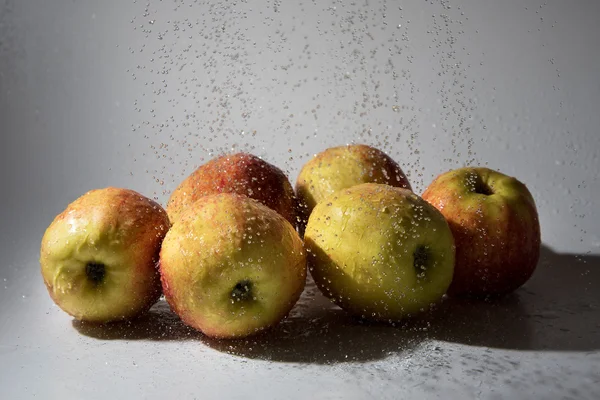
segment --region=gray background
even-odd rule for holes
[[[2,180],[0,290],[0,384],[5,398],[165,398],[366,398],[600,398],[600,260],[599,166],[600,86],[600,3],[593,1],[323,1],[207,2],[166,0],[150,1],[0,0],[0,172]],[[66,205],[89,189],[108,186],[130,187],[165,204],[171,190],[198,165],[225,151],[250,151],[283,168],[293,183],[302,164],[325,147],[354,142],[370,143],[384,150],[401,164],[419,194],[438,173],[464,165],[487,165],[526,182],[538,203],[544,246],[541,262],[532,280],[512,296],[492,305],[455,303],[429,324],[413,323],[401,328],[358,325],[321,298],[311,285],[290,318],[266,338],[226,344],[213,342],[183,327],[161,302],[149,316],[135,325],[96,330],[76,323],[54,306],[44,289],[37,260],[40,240],[45,228]]]

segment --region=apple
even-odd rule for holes
[[[408,189],[398,188],[383,184],[365,183],[335,193],[317,204],[309,218],[304,237],[310,274],[323,294],[349,313],[367,319],[393,322],[420,313],[441,300],[452,280],[455,252],[452,234],[445,219],[439,211]]]
[[[73,202],[55,218],[44,234],[41,243],[40,262],[43,279],[51,297],[60,308],[78,320],[102,323],[132,318],[148,310],[159,299],[161,292],[160,275],[157,267],[160,245],[170,226],[167,214],[159,204],[132,190],[109,187],[88,192]]]
[[[204,196],[220,193],[231,193],[248,196],[260,202],[278,212],[295,227],[297,223],[297,205],[294,191],[286,175],[277,167],[253,155],[246,153],[237,153],[218,157],[201,166],[180,184],[172,194],[167,205],[167,212],[172,221],[176,220],[181,213],[192,203]]]
[[[454,277],[448,292],[452,295],[493,296],[512,292],[525,283],[533,274],[539,258],[541,241],[538,215],[534,199],[525,185],[516,179],[490,169],[467,167],[447,172],[437,177],[423,193],[423,198],[440,210],[447,220],[455,238],[456,248],[456,265]]]
[[[300,227],[301,231],[316,204],[328,196],[342,189],[348,188],[363,183],[380,183],[412,190],[408,179],[398,164],[385,153],[373,147],[362,144],[349,145],[329,148],[318,154],[304,165],[298,177],[295,188],[299,203],[299,211],[301,220]]]
[[[237,338],[253,335],[276,324],[286,316],[298,299],[304,287],[306,279],[306,258],[302,241],[293,226],[277,212],[257,201],[241,195],[224,193],[205,197],[190,205],[178,218],[164,240],[160,256],[160,265],[163,289],[166,299],[174,312],[188,325],[213,338]]]

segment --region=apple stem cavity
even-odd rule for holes
[[[491,187],[483,182],[479,181],[477,183],[475,187],[475,193],[488,196],[494,194],[494,193]]]
[[[484,181],[480,175],[475,174],[468,178],[469,185],[474,193],[483,195],[488,196],[494,194],[494,192],[490,186]]]
[[[90,262],[86,264],[86,275],[90,281],[91,281],[96,285],[100,284],[103,280],[105,276],[106,270],[105,265],[101,263]]]
[[[231,297],[232,301],[244,301],[252,298],[252,283],[248,280],[242,280],[235,285],[231,292]]]
[[[417,277],[420,278],[424,277],[428,264],[430,256],[430,251],[428,246],[423,245],[419,245],[415,250],[413,254],[413,266],[417,274]]]

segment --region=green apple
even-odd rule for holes
[[[411,190],[410,184],[406,176],[398,164],[383,152],[373,147],[362,144],[356,144],[329,148],[318,154],[303,166],[296,183],[296,193],[298,197],[301,222],[300,227],[301,232],[315,205],[326,197],[338,191],[363,183],[380,183]]]
[[[109,187],[88,192],[70,204],[62,213],[57,216],[45,232],[41,243],[40,262],[43,279],[51,297],[59,307],[78,320],[102,323],[136,317],[149,309],[159,298],[161,291],[160,277],[157,265],[161,242],[169,228],[168,216],[160,205],[132,190]]]
[[[250,197],[260,202],[276,211],[286,218],[295,227],[297,223],[297,209],[295,193],[287,177],[281,169],[253,155],[246,153],[236,153],[221,156],[214,159],[201,166],[182,182],[173,192],[167,205],[167,212],[172,221],[175,221],[178,217],[190,204],[207,195],[222,193],[233,193]]]
[[[207,196],[189,205],[174,223],[163,243],[160,258],[160,265],[164,295],[173,311],[188,325],[199,330],[209,337],[222,338],[232,338],[249,336],[276,324],[286,316],[298,299],[304,287],[306,278],[306,257],[301,240],[293,226],[278,213],[254,199],[234,194],[224,193]]]
[[[453,273],[455,252],[452,234],[442,214],[411,191],[382,184],[365,183],[337,192],[317,204],[310,217],[305,232],[305,241],[310,272],[320,290],[339,306],[354,315],[373,320],[396,321],[427,309],[442,298],[451,282]]]
[[[537,265],[540,252],[541,236],[537,210],[533,197],[525,185],[516,179],[487,168],[476,168],[468,167],[447,172],[437,177],[423,194],[423,198],[440,210],[447,220],[455,238],[456,248],[456,266],[454,278],[448,293],[454,295],[492,296],[512,292],[525,283],[532,275]]]

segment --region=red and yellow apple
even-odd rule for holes
[[[160,258],[160,266],[164,294],[173,311],[188,325],[213,338],[237,338],[252,335],[276,324],[286,316],[298,299],[304,287],[306,278],[306,257],[301,239],[292,225],[278,213],[257,201],[241,195],[224,193],[207,196],[189,205],[174,223],[163,243]]]
[[[112,187],[88,192],[70,204],[62,213],[57,216],[45,232],[41,243],[40,262],[43,279],[50,295],[56,304],[67,313],[79,320],[102,323],[136,317],[149,309],[158,299],[161,293],[160,277],[157,265],[161,243],[169,228],[169,221],[166,213],[160,205],[134,191]]]
[[[468,167],[447,172],[438,176],[423,194],[423,198],[440,210],[447,220],[455,238],[456,248],[456,264],[454,277],[448,294],[481,296],[500,295],[513,291],[525,283],[532,275],[538,263],[541,241],[538,215],[534,199],[525,185],[516,179],[487,168],[476,168]]]
[[[295,227],[297,223],[297,209],[294,191],[286,175],[277,167],[253,155],[245,153],[237,153],[218,157],[201,166],[180,184],[172,194],[167,205],[167,212],[173,223],[188,206],[204,196],[221,193],[231,193],[247,196],[256,200],[276,211],[289,221]]]
[[[396,321],[423,311],[441,300],[452,280],[455,252],[452,234],[446,221],[440,212],[411,191],[382,184],[365,183],[336,192],[317,204],[309,218],[304,237],[307,251],[309,269],[315,282],[324,295],[350,313],[367,319],[387,321]]]
[[[299,212],[301,220],[300,227],[302,229],[316,204],[335,192],[363,183],[380,183],[412,190],[408,179],[398,164],[386,154],[380,150],[364,144],[356,144],[329,148],[318,154],[304,165],[298,177],[296,184],[296,192],[299,202]]]

